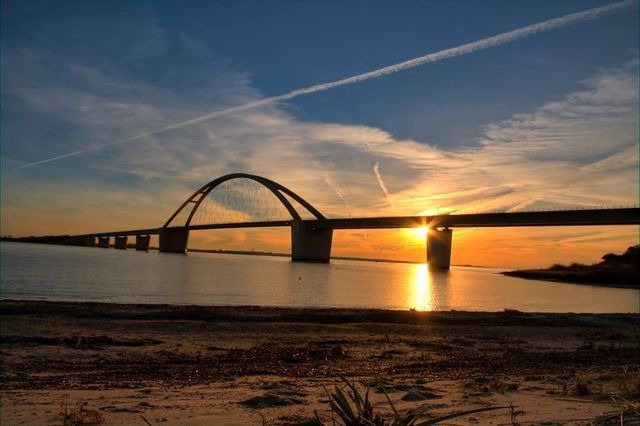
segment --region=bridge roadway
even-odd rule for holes
[[[350,229],[392,229],[421,227],[427,225],[433,228],[494,227],[562,226],[626,225],[635,225],[640,224],[640,207],[626,208],[595,209],[498,213],[448,214],[444,215],[420,216],[375,217],[322,219],[304,220],[305,224],[315,229],[345,230]],[[292,225],[292,220],[273,221],[195,225],[184,227],[172,227],[167,229],[196,231],[201,230],[270,227],[288,227]],[[76,236],[83,237],[150,235],[159,234],[165,227],[87,234]]]

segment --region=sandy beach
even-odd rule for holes
[[[476,407],[515,405],[517,408],[468,415],[447,422],[448,424],[618,424],[622,406],[615,401],[638,399],[638,374],[640,373],[640,314],[527,314],[511,310],[498,313],[214,307],[18,301],[0,303],[2,350],[2,424],[61,425],[66,412],[95,416],[105,424],[291,424],[311,419],[315,409],[321,417],[329,421],[328,401],[323,385],[332,391],[342,376],[368,387],[379,412],[392,412],[384,396],[385,390],[401,413],[418,413],[422,420]],[[606,423],[605,415],[617,416]]]

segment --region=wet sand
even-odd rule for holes
[[[413,412],[425,419],[466,409],[514,403],[518,411],[515,421],[522,424],[550,421],[582,425],[602,418],[603,413],[620,413],[619,398],[638,399],[630,387],[637,386],[640,373],[640,314],[525,314],[513,310],[499,313],[393,311],[337,309],[291,309],[248,307],[214,307],[15,301],[3,300],[0,304],[2,424],[62,424],[61,411],[80,412],[102,418],[104,424],[277,424],[289,424],[311,419],[315,410],[329,421],[324,384],[331,390],[341,375],[369,387],[378,411],[391,413],[383,388],[402,413]],[[511,410],[503,409],[451,419],[447,424],[512,424]]]

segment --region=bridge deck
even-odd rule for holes
[[[419,227],[427,225],[434,227],[508,227],[531,226],[558,226],[635,225],[640,224],[640,208],[617,208],[615,209],[600,209],[528,212],[498,213],[458,214],[444,215],[355,218],[343,218],[306,221],[317,229],[386,229]],[[291,225],[291,220],[278,221],[193,225],[186,227],[172,227],[172,229],[205,230],[243,228],[276,227],[285,227]],[[149,235],[159,234],[162,228],[150,228],[145,229],[85,234],[80,236]]]
[[[407,228],[428,225],[434,227],[501,227],[524,226],[573,226],[596,225],[627,225],[640,224],[640,208],[622,208],[620,209],[604,209],[557,211],[498,213],[459,214],[428,216],[419,216],[331,219],[315,221],[317,228],[346,229]]]

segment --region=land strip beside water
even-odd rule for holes
[[[528,279],[592,285],[611,287],[640,289],[640,244],[628,248],[625,253],[619,254],[609,253],[603,256],[601,262],[590,265],[575,263],[568,265],[555,264],[548,268],[538,269],[519,270],[503,272],[504,275]]]
[[[517,415],[518,422],[541,421],[585,422],[622,408],[616,402],[637,400],[640,365],[640,314],[551,314],[517,312],[444,312],[208,306],[135,305],[3,300],[0,304],[2,371],[2,424],[60,424],[61,408],[94,411],[108,424],[261,424],[263,418],[270,424],[288,424],[311,419],[314,410],[329,419],[324,385],[332,389],[342,376],[370,388],[377,411],[391,413],[384,395],[385,391],[402,412],[412,412],[426,418],[471,408],[514,403],[522,413]],[[460,423],[510,423],[512,412],[500,410],[458,419]]]

